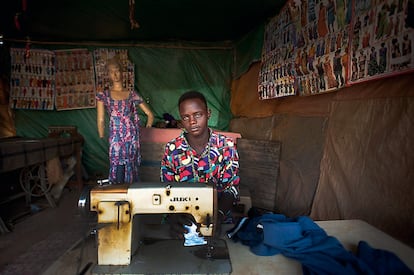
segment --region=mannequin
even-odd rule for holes
[[[105,110],[109,117],[109,159],[110,163],[109,174],[109,182],[113,184],[118,183],[130,183],[138,181],[138,169],[141,160],[140,151],[140,119],[138,115],[138,107],[146,114],[147,118],[146,127],[152,127],[154,116],[150,108],[136,91],[131,91],[123,87],[123,79],[122,64],[118,58],[115,57],[108,60],[107,65],[108,75],[112,84],[112,88],[105,88],[104,91],[97,94],[97,125],[99,137],[103,139],[105,132]]]

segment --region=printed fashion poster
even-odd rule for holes
[[[346,85],[348,61],[349,28],[351,19],[352,1],[338,0],[323,0],[319,1],[313,0],[308,1],[292,0],[287,2],[283,11],[266,26],[263,52],[262,57],[262,68],[259,86],[259,97],[263,99],[295,94],[304,95],[310,95],[335,90]],[[265,91],[281,81],[283,83],[289,82],[292,87],[287,94],[272,94],[263,96],[260,91]],[[276,72],[281,68],[285,68],[289,71],[283,74],[280,80],[280,73]],[[285,75],[289,76],[287,82]]]
[[[262,65],[259,77],[258,90],[260,99],[267,99],[296,94],[301,95],[311,95],[333,91],[352,84],[382,77],[399,74],[413,70],[414,51],[413,46],[414,33],[412,23],[414,15],[414,5],[412,0],[363,0],[359,1],[339,0],[289,0],[283,10],[266,25],[262,55]]]
[[[408,0],[362,0],[360,1],[355,1],[354,13],[352,23],[351,44],[352,54],[350,72],[350,83],[356,83],[413,70],[413,43],[414,33],[412,27],[407,26],[406,19],[414,16],[413,11],[408,6]]]
[[[297,27],[294,23],[290,13],[286,6],[281,11],[278,16],[274,17],[267,25],[265,31],[262,55],[262,66],[259,75],[259,83],[258,87],[259,99],[268,99],[295,95],[296,91],[294,83],[295,78],[295,74],[293,66],[293,52],[296,41],[296,35]]]
[[[75,49],[71,50],[63,50],[55,51],[56,55],[56,110],[62,110],[93,108],[96,106],[95,93],[93,61],[92,55],[87,49]]]
[[[28,50],[23,48],[10,48],[11,64],[10,89],[10,99],[9,103],[11,108],[16,109],[47,110],[54,110],[55,92],[55,54],[53,51],[32,49]]]
[[[131,91],[134,90],[134,81],[135,77],[134,72],[134,64],[128,60],[128,51],[125,49],[98,49],[94,51],[95,70],[96,84],[96,92],[102,92],[105,88],[110,87],[111,83],[108,76],[106,66],[106,61],[111,58],[118,56],[120,59],[124,67],[123,70],[123,87]]]

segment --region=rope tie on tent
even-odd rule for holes
[[[27,10],[27,0],[22,0],[21,3],[21,12],[16,12],[14,18],[14,22],[15,28],[19,31],[21,31],[21,22],[20,22],[23,15]]]
[[[131,26],[131,30],[139,28],[140,25],[139,24],[136,20],[135,17],[135,0],[129,0],[129,18]]]
[[[31,42],[29,37],[26,37],[25,53],[25,58],[30,58],[30,48]]]

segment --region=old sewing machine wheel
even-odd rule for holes
[[[20,173],[20,184],[23,190],[28,194],[34,197],[41,197],[51,190],[51,185],[49,184],[44,171],[41,170],[45,168],[41,165],[32,165],[34,166],[24,167]]]

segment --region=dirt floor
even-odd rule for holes
[[[24,199],[21,200],[20,206],[18,201],[14,203],[12,211],[18,209],[23,213],[20,218],[14,220],[13,225],[6,221],[12,232],[0,234],[0,274],[23,274],[27,275],[36,274],[41,274],[71,247],[89,233],[93,227],[93,220],[89,217],[81,214],[77,206],[79,197],[81,192],[75,189],[65,188],[55,208],[50,207],[46,199],[38,199],[29,206],[25,205]]]

